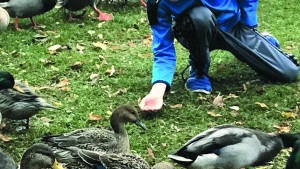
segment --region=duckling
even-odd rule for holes
[[[296,141],[295,145],[294,145],[292,153],[291,152],[290,156],[287,161],[286,168],[287,169],[299,169],[300,167],[300,140],[299,140],[297,141]]]
[[[38,113],[40,110],[48,108],[52,109],[56,109],[56,107],[46,102],[45,100],[34,93],[32,91],[28,86],[20,82],[17,82],[18,85],[16,85],[14,78],[9,72],[4,71],[0,71],[0,108],[2,116],[2,118],[5,118],[15,120],[27,119],[26,128],[29,129],[29,118],[34,115]]]
[[[202,132],[190,140],[176,151],[168,156],[168,157],[186,168],[191,169],[239,169],[243,167],[261,165],[272,160],[283,148],[291,147],[295,144],[296,140],[300,138],[300,133],[292,134],[269,134],[256,130],[230,125],[220,125]]]
[[[53,136],[47,136],[41,139],[42,141],[50,145],[54,148],[60,148],[77,147],[81,149],[104,152],[121,153],[123,152],[126,153],[130,151],[129,139],[124,125],[126,123],[133,123],[139,126],[145,131],[146,127],[139,119],[137,110],[133,106],[129,105],[121,105],[114,110],[110,118],[110,123],[113,131],[105,129],[96,128],[92,128],[78,129],[69,133]]]
[[[20,165],[20,169],[38,169],[45,168],[60,169],[64,169],[57,161],[53,152],[50,147],[44,144],[40,143],[37,143],[33,145],[26,150],[21,159]]]
[[[1,151],[0,152],[0,168],[3,169],[17,169],[18,167],[15,162],[13,158],[8,154]]]

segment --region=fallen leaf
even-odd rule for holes
[[[110,77],[111,76],[115,73],[115,69],[113,65],[112,64],[111,69],[106,70],[105,72],[107,75],[108,73]]]
[[[77,43],[76,45],[76,49],[81,53],[83,53],[83,51],[85,48],[85,47]]]
[[[58,88],[63,87],[69,84],[69,83],[68,79],[63,79],[63,80],[59,82],[56,86]]]
[[[281,113],[283,117],[290,118],[295,118],[295,114],[291,112],[283,112]]]
[[[112,111],[107,111],[106,114],[111,115],[112,115]]]
[[[235,98],[240,97],[235,95],[236,94],[231,94],[231,92],[229,95],[224,98],[224,101],[226,99]]]
[[[97,36],[99,39],[103,39],[103,35],[102,34],[98,34]]]
[[[259,105],[259,106],[264,108],[268,108],[268,106],[264,103],[259,102],[255,102],[255,104]]]
[[[182,104],[177,104],[175,105],[171,105],[170,108],[182,108]]]
[[[244,94],[247,90],[247,88],[246,84],[243,84],[244,92]]]
[[[215,98],[213,101],[213,104],[220,107],[224,105],[224,101],[222,96],[220,96],[220,94],[216,97]]]
[[[62,106],[62,103],[60,102],[54,102],[53,104],[56,106]]]
[[[52,120],[46,117],[42,117],[40,118],[42,123],[47,126],[49,126],[51,121],[52,121]]]
[[[111,49],[114,50],[119,50],[121,48],[118,46],[112,46]]]
[[[232,107],[228,107],[231,109],[237,111],[239,110],[239,107],[237,106],[230,106]]]
[[[11,138],[8,137],[1,134],[0,135],[0,139],[5,142],[10,141]]]
[[[93,42],[93,44],[92,42],[93,46],[100,48],[103,50],[106,50],[107,48],[108,47],[104,44],[100,42]]]
[[[90,80],[92,80],[98,77],[99,75],[100,74],[96,74],[92,73],[90,76]]]
[[[146,149],[148,150],[148,154],[152,159],[156,159],[155,158],[154,154],[151,148]]]
[[[62,46],[58,44],[53,46],[52,46],[48,48],[50,54],[56,54],[58,50],[62,47]]]
[[[88,34],[92,35],[96,33],[94,30],[88,30]]]
[[[242,122],[238,121],[234,123],[237,125],[242,125],[244,123]]]
[[[219,117],[223,115],[219,114],[218,114],[214,112],[208,112],[206,113],[213,117]]]
[[[282,126],[274,125],[274,129],[275,127],[279,132],[283,133],[287,133],[290,132],[290,127],[288,126]]]
[[[166,143],[162,143],[162,146],[165,147],[168,145]]]
[[[77,61],[71,65],[70,68],[74,70],[76,69],[80,69],[82,67],[83,63],[79,61]]]
[[[56,67],[52,65],[50,68],[55,71],[59,71],[60,70]]]
[[[94,115],[92,111],[90,114],[89,112],[89,120],[97,121],[98,120],[102,119],[102,116],[100,115]]]

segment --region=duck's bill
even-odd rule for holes
[[[23,89],[16,85],[14,85],[13,89],[19,92],[24,93],[25,93]]]
[[[52,169],[65,169],[60,165],[62,164],[58,163],[56,159],[55,160],[52,166]]]
[[[147,129],[146,125],[139,120],[138,120],[134,123],[139,126],[144,130],[148,130]]]

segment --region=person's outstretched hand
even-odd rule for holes
[[[142,111],[157,111],[161,109],[163,105],[163,98],[166,88],[166,84],[162,83],[157,83],[153,85],[151,90],[150,93],[143,98],[140,103],[139,106]]]
[[[155,95],[155,94],[150,93],[144,97],[141,101],[139,105],[141,110],[144,111],[157,111],[161,109],[163,105],[163,98],[160,96]]]

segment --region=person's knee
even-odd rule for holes
[[[216,19],[213,13],[208,8],[203,6],[199,6],[199,7],[192,8],[192,9],[187,12],[187,13],[193,24],[195,29],[199,31],[209,29],[211,29],[212,26],[216,26]]]

